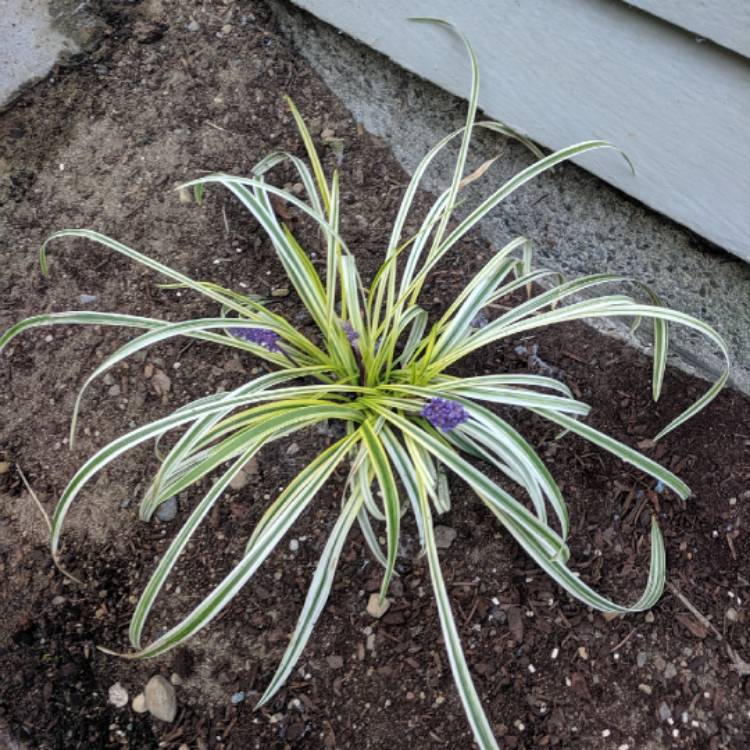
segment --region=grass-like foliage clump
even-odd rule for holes
[[[215,471],[218,477],[194,508],[154,570],[135,608],[129,632],[134,657],[156,657],[181,643],[213,620],[246,584],[339,465],[349,468],[341,509],[321,557],[289,646],[260,703],[268,701],[290,674],[327,599],[347,533],[358,522],[372,555],[384,568],[380,596],[385,596],[395,572],[402,515],[412,512],[427,559],[451,669],[477,742],[483,748],[497,747],[466,664],[441,571],[434,533],[434,516],[451,508],[446,470],[458,475],[531,557],[562,588],[587,605],[606,612],[630,612],[651,607],[661,595],[665,576],[665,551],[657,522],[652,522],[650,571],[643,595],[630,606],[616,604],[592,589],[568,568],[568,508],[559,486],[531,445],[489,406],[524,408],[626,461],[686,499],[690,490],[678,477],[637,451],[584,424],[589,409],[560,381],[534,374],[500,374],[461,378],[451,374],[451,367],[475,350],[544,326],[585,318],[624,317],[653,321],[653,398],[659,398],[666,362],[669,321],[691,327],[711,339],[728,359],[726,345],[711,327],[690,316],[667,309],[643,286],[619,275],[595,274],[567,282],[553,272],[532,269],[530,243],[523,237],[511,240],[473,277],[437,320],[418,304],[425,280],[442,258],[500,202],[532,178],[571,157],[611,145],[602,141],[584,142],[545,156],[527,142],[539,159],[497,189],[463,218],[451,221],[463,186],[484,170],[465,175],[468,148],[475,126],[521,139],[499,122],[475,122],[480,75],[470,45],[472,84],[465,127],[443,138],[422,160],[406,190],[385,248],[384,261],[367,288],[359,274],[354,256],[339,232],[339,174],[325,175],[308,130],[291,101],[290,106],[306,148],[309,164],[288,153],[274,153],[259,162],[249,178],[217,174],[189,182],[200,201],[206,186],[226,187],[249,211],[269,237],[293,288],[314,322],[318,334],[309,338],[256,297],[195,280],[95,231],[70,229],[53,234],[41,250],[44,272],[48,242],[63,237],[88,238],[146,266],[170,280],[170,285],[195,290],[220,306],[220,315],[176,323],[115,313],[71,312],[35,316],[15,325],[0,338],[0,349],[23,330],[40,325],[92,324],[136,327],[145,331],[102,362],[82,386],[141,349],[180,335],[244,350],[271,365],[268,372],[234,390],[204,397],[111,442],[85,462],[64,490],[51,519],[51,550],[57,560],[63,523],[70,506],[89,480],[127,450],[179,428],[184,431],[167,454],[140,504],[139,518],[148,522],[161,504]],[[310,462],[267,507],[232,571],[180,622],[144,646],[143,628],[164,583],[196,529],[243,466],[265,445],[309,426],[334,419],[345,424],[343,435]],[[436,199],[415,236],[404,237],[404,226],[423,174],[440,151],[455,139],[460,143],[451,185]],[[326,251],[325,275],[321,275],[275,209],[280,198],[317,223]],[[292,163],[307,193],[304,200],[266,182],[267,171],[284,161]],[[706,394],[662,430],[657,439],[703,408],[725,384],[728,369]],[[476,322],[481,311],[518,291],[527,293],[523,300],[482,325]],[[611,284],[629,284],[648,299],[644,302],[624,293],[587,293]],[[480,467],[495,467],[517,488],[513,494],[490,479]],[[386,543],[383,550],[372,524],[384,524]],[[74,436],[79,394],[71,430]]]

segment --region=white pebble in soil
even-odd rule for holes
[[[146,704],[149,713],[156,718],[166,722],[172,722],[176,716],[177,710],[176,694],[173,686],[162,675],[154,675],[146,685],[144,692]]]
[[[129,699],[127,690],[118,682],[109,687],[108,696],[109,703],[117,708],[121,708],[127,705]]]
[[[367,610],[368,614],[377,619],[383,617],[390,607],[390,600],[385,597],[381,604],[378,593],[372,593],[368,601]]]
[[[292,456],[297,454],[300,450],[300,449],[299,445],[295,442],[288,446],[287,450],[286,451],[287,455]]]

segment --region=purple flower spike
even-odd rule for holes
[[[423,408],[420,415],[425,418],[434,426],[445,432],[449,431],[469,419],[469,415],[460,403],[446,399],[440,398],[435,398],[428,401]]]
[[[359,338],[359,334],[353,327],[350,322],[344,321],[342,324],[342,329],[346,335],[349,342],[353,345],[356,343]]]
[[[279,335],[275,332],[269,329],[261,328],[238,327],[230,329],[230,333],[237,338],[239,338],[251,343],[262,346],[272,352],[280,352],[282,351],[278,344],[279,339]]]

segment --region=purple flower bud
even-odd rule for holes
[[[230,333],[235,337],[263,347],[272,352],[280,352],[282,351],[278,344],[279,339],[279,335],[272,330],[263,328],[236,327],[230,329]]]
[[[350,344],[354,345],[359,338],[359,334],[353,327],[350,322],[344,321],[341,326]]]
[[[457,402],[442,398],[435,398],[428,401],[423,408],[420,415],[425,418],[434,426],[446,432],[454,428],[460,424],[468,420],[469,416],[463,406]]]

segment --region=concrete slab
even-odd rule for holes
[[[0,0],[0,109],[9,104],[19,91],[26,85],[47,75],[61,56],[74,54],[79,51],[79,45],[54,26],[54,20],[47,0]]]
[[[500,246],[520,233],[534,240],[537,264],[562,271],[568,276],[604,271],[634,276],[650,284],[670,306],[694,315],[712,324],[726,338],[733,356],[732,384],[750,394],[750,267],[682,227],[647,208],[582,169],[568,164],[531,182],[502,205],[480,227],[483,237]],[[396,66],[392,61],[288,3],[274,1],[273,6],[287,34],[363,125],[386,141],[407,172],[411,173],[427,150],[443,136],[463,124],[465,102]],[[672,363],[710,378],[721,364],[716,351],[697,334],[672,326],[672,349],[678,354]],[[477,181],[466,192],[466,205],[473,206],[488,193],[487,180],[499,184],[529,163],[529,153],[512,142],[502,144],[503,154],[484,181]],[[436,193],[449,183],[453,163],[446,158],[427,177],[423,186]],[[499,151],[497,138],[479,137],[470,165],[475,167]],[[627,329],[615,320],[608,330],[618,336],[629,339]],[[647,336],[637,343],[648,346]]]

